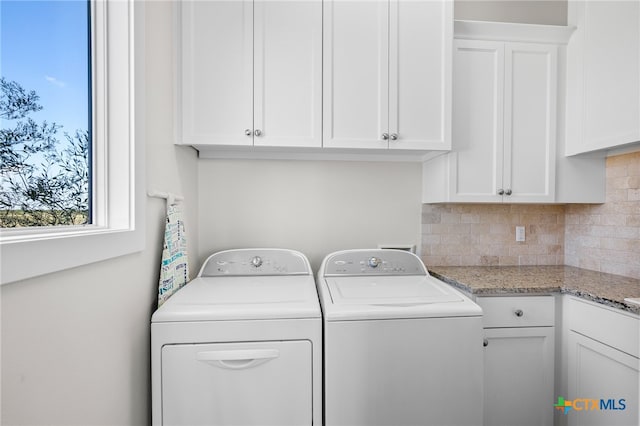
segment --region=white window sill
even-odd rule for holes
[[[144,248],[144,231],[140,229],[130,230],[94,229],[87,230],[40,235],[19,238],[15,237],[4,237],[0,249],[1,266],[0,273],[0,284],[5,284],[108,259],[140,251]]]

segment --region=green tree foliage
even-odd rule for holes
[[[0,227],[75,225],[87,223],[89,200],[89,133],[85,130],[78,130],[72,135],[64,132],[65,143],[61,144],[58,138],[58,133],[61,127],[55,123],[36,123],[29,115],[42,109],[38,102],[39,96],[33,91],[27,91],[16,82],[0,78],[0,117],[2,121],[0,132]]]

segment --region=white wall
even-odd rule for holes
[[[202,257],[221,249],[258,246],[290,248],[300,250],[308,256],[315,271],[324,255],[339,249],[376,247],[378,243],[401,243],[418,244],[420,237],[421,199],[421,165],[417,163],[363,163],[336,161],[298,161],[200,160],[199,167],[200,197],[199,250]]]
[[[7,285],[1,287],[2,375],[2,423],[6,425],[144,425],[150,422],[150,354],[150,316],[155,306],[164,221],[164,202],[158,199],[148,199],[146,207],[146,248],[143,252]],[[172,5],[168,2],[147,2],[147,22],[146,79],[140,83],[147,85],[147,114],[146,129],[147,188],[184,194],[188,211],[186,222],[195,269],[197,261],[197,160],[195,152],[189,148],[178,148],[173,145],[172,83],[173,79],[172,50]]]

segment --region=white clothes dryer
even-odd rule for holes
[[[197,278],[178,291],[153,314],[151,322],[152,390],[152,425],[205,425],[209,426],[228,425],[322,425],[322,333],[321,312],[312,271],[306,257],[299,252],[279,249],[243,249],[225,251],[214,254],[205,261]]]
[[[319,270],[317,282],[324,319],[324,382],[325,422],[327,426],[387,425],[458,426],[483,424],[483,358],[482,309],[455,289],[430,276],[422,261],[414,253],[398,250],[345,250],[326,256]]]

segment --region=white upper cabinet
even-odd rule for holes
[[[383,140],[381,135],[388,131],[388,1],[341,1],[324,1],[324,100],[324,147],[371,148],[388,148],[388,140]]]
[[[179,142],[186,144],[252,145],[252,138],[244,133],[245,129],[253,130],[253,1],[181,1],[179,5],[180,21],[178,58],[179,86],[178,96],[180,133]]]
[[[499,42],[468,40],[456,40],[454,44],[454,117],[453,138],[455,150],[449,155],[451,195],[452,200],[464,202],[483,201],[501,202],[502,198],[498,193],[498,188],[502,187],[503,173],[503,148],[504,134],[503,130],[504,98],[504,44]]]
[[[529,43],[505,43],[505,94],[503,177],[502,187],[498,188],[498,195],[503,189],[505,198],[512,202],[552,202],[555,198],[556,123],[557,93],[557,45]]]
[[[390,149],[422,149],[449,150],[451,146],[451,88],[453,24],[453,1],[413,0],[390,0],[389,53],[389,119]]]
[[[452,1],[380,0],[324,0],[324,64],[323,131],[324,147],[425,150],[450,150],[450,115],[452,15]]]
[[[322,4],[321,0],[287,1],[255,0],[254,6],[254,137],[257,130],[261,135],[254,138],[254,146],[291,146],[320,147],[322,142],[321,110],[322,88]]]
[[[423,162],[423,188],[422,201],[426,203],[450,202],[511,203],[601,203],[605,201],[605,166],[603,157],[565,157],[565,108],[566,90],[566,44],[574,31],[574,27],[470,21],[455,21],[453,80],[453,131],[451,152]]]
[[[554,202],[555,192],[557,69],[557,46],[553,44],[474,40],[454,40],[454,74],[453,137],[452,152],[424,163],[423,202]]]
[[[322,142],[321,112],[322,81],[322,0],[294,1],[233,0],[198,1],[180,1],[179,10],[178,77],[178,143],[193,145],[320,147]]]
[[[640,141],[640,1],[609,1],[570,1],[568,7],[568,22],[577,28],[567,47],[567,133],[566,154],[571,155],[598,150],[609,149]]]

